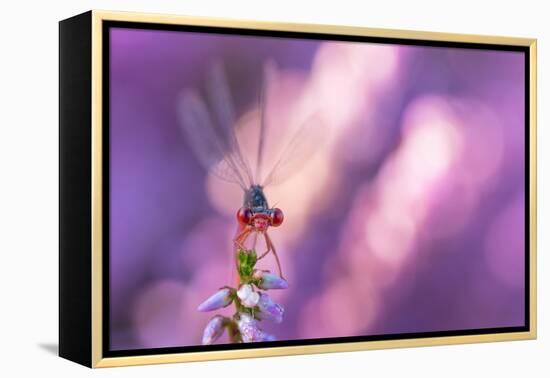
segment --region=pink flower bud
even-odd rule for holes
[[[258,322],[251,316],[247,314],[241,314],[238,322],[238,326],[243,342],[247,343],[252,342],[270,341],[274,341],[275,339],[273,336],[266,333],[261,330],[258,326]]]
[[[282,278],[277,275],[267,271],[260,271],[256,270],[254,274],[254,278],[258,279],[258,285],[257,283],[258,288],[265,290],[272,289],[288,289],[288,284],[286,280]]]
[[[249,284],[245,284],[241,286],[237,292],[237,295],[241,301],[242,305],[249,308],[255,307],[258,303],[260,297],[258,293],[254,291],[251,285]]]
[[[222,288],[198,306],[197,310],[203,312],[211,311],[228,306],[232,301],[232,290],[229,288]]]
[[[258,305],[260,312],[258,315],[258,319],[265,320],[263,319],[274,321],[275,323],[279,323],[283,321],[284,308],[280,305],[276,303],[265,293],[261,293],[259,298]]]
[[[216,341],[224,332],[224,328],[225,318],[219,315],[216,315],[209,321],[205,328],[203,333],[202,344],[205,345],[209,345]]]

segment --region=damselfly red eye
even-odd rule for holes
[[[247,226],[250,222],[252,218],[252,212],[249,208],[243,207],[241,207],[237,212],[236,217],[237,215],[237,220],[242,224]]]
[[[279,226],[283,223],[284,217],[283,211],[277,208],[275,208],[272,210],[271,217],[271,225],[275,227]]]

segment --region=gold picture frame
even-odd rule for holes
[[[90,367],[106,367],[223,359],[353,351],[377,349],[502,341],[536,339],[537,320],[536,293],[536,184],[536,39],[369,28],[362,27],[254,21],[93,10],[60,23],[60,80],[61,92],[68,91],[74,80],[86,80],[81,93],[91,92],[85,101],[76,95],[60,94],[61,152],[61,185],[60,300],[60,355]],[[182,25],[305,33],[314,33],[349,36],[391,38],[395,39],[514,46],[520,46],[528,50],[529,126],[529,234],[525,236],[529,241],[528,329],[524,331],[488,334],[468,334],[452,336],[417,338],[272,347],[110,357],[104,357],[103,310],[103,278],[104,272],[103,249],[104,240],[103,229],[104,210],[103,205],[103,167],[105,156],[103,141],[103,79],[104,51],[103,41],[104,23],[109,21],[167,25]],[[78,136],[89,143],[89,165],[88,171],[78,173],[89,176],[89,181],[84,181],[84,185],[90,185],[89,191],[82,193],[64,189],[65,181],[77,173],[63,163],[74,150],[67,146],[74,141],[76,130],[68,130],[69,124],[76,128],[75,121],[89,121],[89,128],[84,126]],[[77,73],[67,74],[68,60],[81,48],[89,52],[80,58],[88,64],[90,77],[84,79]],[[74,222],[76,216],[68,207],[83,199],[90,211],[83,214],[90,217],[89,224]],[[69,108],[74,105],[71,101],[80,101],[84,114],[71,115]],[[68,233],[88,236],[65,241]],[[75,278],[69,271],[86,272],[82,277]],[[82,303],[75,300],[79,291],[84,291]],[[77,339],[86,345],[79,348]],[[81,257],[73,256],[85,249]],[[78,39],[78,33],[83,33],[82,41]],[[89,316],[81,316],[89,310]],[[70,308],[75,306],[80,306],[78,310]]]

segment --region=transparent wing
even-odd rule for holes
[[[277,69],[274,61],[269,60],[264,64],[263,73],[263,80],[259,98],[259,110],[260,114],[259,119],[259,130],[257,151],[256,158],[256,163],[255,180],[258,184],[261,180],[261,179],[265,150],[266,137],[267,121],[267,114],[268,88],[276,81]]]
[[[288,143],[283,149],[270,172],[265,177],[262,183],[263,186],[274,185],[280,184],[290,178],[302,168],[307,162],[322,146],[326,140],[329,130],[326,124],[317,113],[314,113],[305,119],[305,120],[297,129],[290,139]]]
[[[195,155],[204,168],[221,179],[230,182],[236,183],[243,188],[247,186],[239,167],[232,159],[232,151],[230,151],[229,144],[224,140],[222,135],[213,122],[205,104],[198,94],[195,91],[187,90],[179,95],[177,109],[181,127]]]
[[[252,183],[252,177],[249,164],[243,156],[234,132],[235,120],[231,99],[222,66],[218,63],[213,66],[207,81],[207,95],[212,112],[199,94],[193,90],[184,90],[178,98],[178,114],[181,126],[197,158],[208,171],[223,180],[236,183],[246,190]]]
[[[219,125],[218,130],[222,139],[226,144],[227,150],[230,154],[229,158],[237,167],[243,175],[243,178],[249,187],[253,182],[252,171],[248,162],[243,154],[235,133],[235,129],[236,119],[233,107],[226,76],[221,62],[217,61],[213,65],[207,81],[207,95],[217,121],[215,124]]]

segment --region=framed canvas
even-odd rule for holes
[[[60,184],[59,355],[88,367],[98,367],[525,339],[536,338],[536,41],[532,39],[316,25],[243,21],[161,15],[91,11],[60,22]]]

